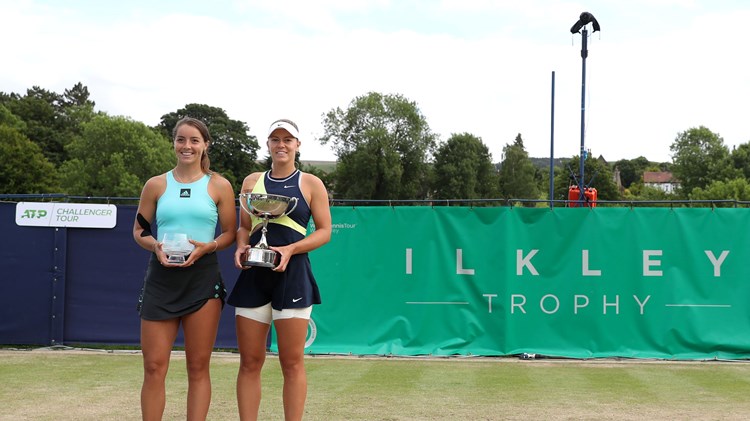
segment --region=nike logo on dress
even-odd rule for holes
[[[294,185],[288,186],[286,185],[282,186],[286,189],[287,188],[291,188],[295,187]]]
[[[302,298],[301,296],[300,298],[292,299],[292,302],[295,303],[301,300]]]

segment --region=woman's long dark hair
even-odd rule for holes
[[[201,168],[204,173],[211,174],[210,167],[210,160],[208,156],[208,149],[212,141],[207,125],[201,120],[191,117],[184,117],[176,123],[172,133],[173,142],[176,137],[177,131],[182,125],[187,124],[198,129],[207,145],[207,148],[203,152],[201,158]]]

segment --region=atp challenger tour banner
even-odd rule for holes
[[[442,207],[332,207],[333,233],[331,242],[310,254],[324,301],[313,310],[306,352],[396,355],[508,355],[526,353],[575,358],[612,357],[696,359],[737,359],[750,357],[750,210],[744,209],[588,208],[543,209]]]

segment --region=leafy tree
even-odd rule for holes
[[[38,145],[31,141],[16,128],[0,122],[0,157],[0,192],[7,194],[33,194],[57,192],[59,187],[57,176],[57,169],[46,159]],[[5,119],[2,115],[4,107],[0,106],[0,119]]]
[[[249,128],[245,123],[237,120],[230,119],[223,109],[202,104],[186,104],[186,106],[174,112],[163,115],[157,128],[171,143],[173,128],[180,119],[187,116],[202,120],[207,125],[213,141],[210,146],[208,151],[211,164],[211,169],[220,173],[229,180],[236,189],[240,189],[242,180],[251,172],[261,170],[261,166],[256,163],[259,145],[256,137],[248,134]]]
[[[723,139],[704,126],[700,126],[680,133],[670,147],[673,162],[672,173],[680,181],[679,195],[686,198],[695,188],[705,189],[712,181],[723,181],[737,177],[740,172],[733,166],[728,148],[724,144]]]
[[[57,165],[65,159],[64,145],[69,139],[68,134],[62,134],[60,117],[60,95],[35,86],[28,90],[25,96],[20,96],[16,94],[11,94],[11,101],[7,102],[6,106],[26,123],[26,130],[24,134],[32,141],[38,144],[44,154],[53,164]]]
[[[427,160],[435,145],[435,136],[431,133],[426,120],[415,103],[399,95],[388,95],[372,92],[354,99],[346,110],[334,108],[323,117],[324,133],[320,139],[323,144],[332,143],[338,159],[335,183],[337,196],[349,199],[403,200],[427,198],[431,174]]]
[[[22,96],[14,93],[9,95],[2,95],[2,100],[7,108],[14,114],[24,121],[26,126],[23,132],[30,140],[38,144],[44,154],[53,164],[58,165],[67,159],[65,147],[75,135],[80,134],[80,124],[91,119],[94,114],[93,109],[94,103],[88,99],[88,89],[78,82],[72,89],[68,90],[62,95],[35,86],[27,90],[26,95]]]
[[[328,191],[331,191],[334,187],[332,179],[333,173],[329,173],[319,168],[312,165],[307,165],[303,164],[300,166],[300,170],[314,175],[318,177],[323,182],[326,187]]]
[[[746,179],[750,179],[750,143],[746,143],[740,145],[734,149],[731,153],[731,157],[733,165],[736,169],[740,170],[742,174]]]
[[[534,178],[536,186],[539,193],[538,198],[544,200],[549,198],[549,192],[550,170],[548,166],[543,167],[539,167],[535,165],[535,173]],[[541,204],[537,203],[538,207],[546,206],[545,204]],[[558,167],[556,171],[559,171],[559,167]]]
[[[24,121],[15,115],[6,107],[0,103],[0,125],[5,125],[22,133],[26,130],[26,125]]]
[[[632,201],[646,201],[655,202],[672,200],[676,197],[674,195],[666,192],[660,188],[644,185],[641,180],[640,181],[632,183],[629,188],[625,189],[623,193],[623,200]],[[650,203],[647,205],[651,207],[668,206],[672,206],[668,204]]]
[[[435,199],[475,199],[496,198],[498,194],[497,187],[497,176],[489,151],[480,138],[468,133],[454,134],[444,143],[438,146],[435,156],[433,189]]]
[[[402,191],[401,181],[403,177],[403,169],[400,157],[396,150],[389,147],[389,134],[383,129],[372,129],[367,132],[368,143],[364,143],[357,149],[340,156],[338,162],[336,174],[336,196],[349,199],[374,199],[378,200],[391,199],[414,199],[418,197],[405,195]]]
[[[630,188],[631,184],[638,181],[642,178],[643,172],[652,165],[645,157],[641,156],[640,157],[630,160],[623,159],[616,162],[614,165],[620,172],[620,178],[623,188]]]
[[[62,105],[64,108],[79,107],[88,107],[93,108],[96,103],[90,100],[90,94],[87,87],[79,82],[71,88],[65,90],[62,96]]]
[[[111,117],[103,114],[95,117],[92,121],[83,124],[83,133],[71,142],[67,149],[70,157],[60,168],[65,192],[72,195],[131,197],[137,197],[147,179],[168,170],[174,165],[175,159],[172,147],[161,134],[143,124],[124,117]]]
[[[620,194],[614,181],[611,168],[604,162],[589,155],[584,162],[584,185],[597,188],[597,196],[599,200],[620,200]],[[576,156],[564,163],[563,168],[556,171],[555,182],[555,200],[567,200],[569,187],[572,185],[577,185],[577,181],[573,179],[571,173],[578,177],[580,165],[580,159]]]
[[[503,149],[503,154],[504,158],[501,164],[499,180],[499,185],[500,195],[506,199],[539,199],[539,191],[538,184],[536,180],[536,170],[533,165],[523,144],[521,134],[519,133],[512,144],[507,144]],[[528,206],[535,206],[531,204]]]
[[[705,189],[698,187],[694,188],[689,196],[689,200],[727,200],[750,201],[750,185],[745,178],[737,178],[730,180],[717,180],[710,183]]]
[[[91,121],[96,114],[94,110],[95,102],[89,99],[90,95],[87,87],[86,87],[79,82],[70,89],[65,90],[61,98],[61,117],[64,121],[66,130],[75,136],[81,134],[83,130],[82,125],[86,122]]]

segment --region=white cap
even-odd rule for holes
[[[268,134],[269,138],[275,130],[280,128],[285,130],[291,134],[295,138],[299,138],[299,133],[297,128],[292,124],[287,121],[283,120],[279,120],[273,123],[272,123],[269,129]]]

